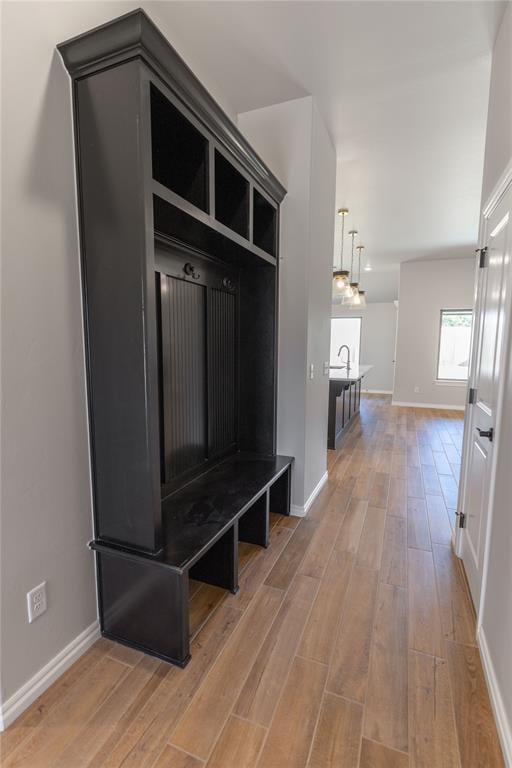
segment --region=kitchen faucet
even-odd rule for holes
[[[348,346],[349,345],[343,344],[345,345],[340,346],[338,353],[338,357],[342,356],[341,355],[342,350],[345,349],[347,350],[347,361],[346,365],[347,371],[351,368],[350,361],[350,350]]]

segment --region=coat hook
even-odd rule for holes
[[[224,288],[231,291],[235,289],[235,285],[232,280],[228,277],[224,277],[222,283]]]
[[[188,262],[184,266],[184,273],[188,276],[192,277],[194,279],[199,279],[200,275],[195,269],[194,265]]]

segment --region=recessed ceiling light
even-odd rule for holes
[[[372,266],[367,264],[366,266],[365,264],[364,271],[372,271]]]

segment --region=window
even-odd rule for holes
[[[351,364],[359,364],[360,356],[361,323],[362,317],[344,317],[342,318],[332,318],[331,323],[331,338],[330,361],[331,366],[343,364],[347,361],[347,354],[346,349],[342,351],[341,359],[338,355],[339,348],[345,344],[349,346]]]
[[[441,316],[437,380],[464,381],[468,379],[472,315],[472,310],[441,310]]]

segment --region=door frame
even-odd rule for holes
[[[505,390],[504,361],[507,351],[506,343],[510,338],[512,330],[512,258],[504,269],[502,288],[505,292],[504,302],[503,331],[500,353],[500,369],[494,426],[496,437],[491,463],[490,480],[485,537],[481,593],[476,625],[477,634],[481,626],[486,596],[487,579],[492,521],[494,506],[495,487],[497,460],[499,450],[500,434],[499,430],[503,413],[503,407]],[[482,209],[480,223],[479,248],[487,246],[489,235],[489,219],[506,194],[512,189],[512,157],[509,162]],[[467,407],[465,413],[460,482],[457,504],[457,522],[463,510],[467,479],[465,471],[469,452],[469,432],[470,412]],[[478,307],[479,265],[477,260],[475,273],[474,320],[471,343],[471,364],[468,381],[468,390],[474,384],[475,368],[474,345],[479,343],[479,318],[476,314]],[[454,534],[453,546],[457,556],[462,557],[464,530],[457,525]]]

